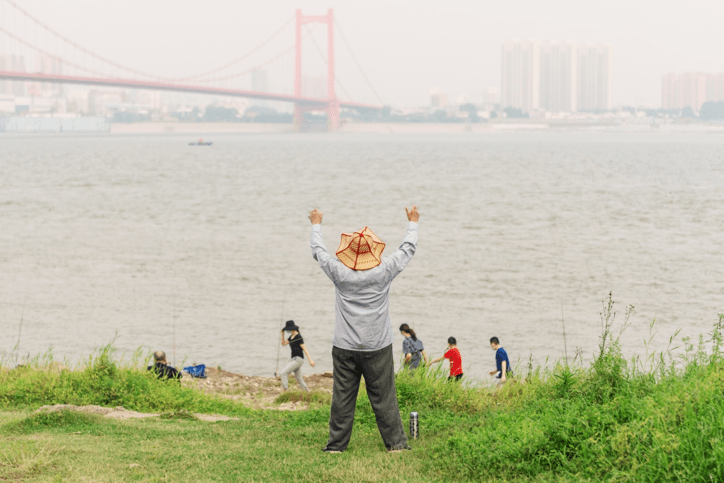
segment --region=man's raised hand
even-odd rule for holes
[[[406,208],[405,208],[408,220],[412,222],[416,222],[417,223],[419,219],[419,213],[416,206],[412,204],[412,209],[408,210],[407,206]]]
[[[316,209],[314,209],[314,210],[310,212],[309,218],[311,222],[313,225],[322,223],[323,216],[322,212]]]

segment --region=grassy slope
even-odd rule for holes
[[[724,368],[720,323],[712,333],[711,350],[687,344],[685,356],[677,363],[666,354],[644,361],[625,361],[616,342],[604,333],[599,354],[590,368],[559,366],[549,372],[530,371],[525,384],[511,383],[498,392],[446,383],[444,376],[419,370],[415,375],[399,374],[397,382],[402,414],[420,411],[422,438],[413,443],[414,451],[387,455],[377,431],[373,412],[364,394],[360,394],[352,443],[343,455],[329,455],[319,452],[327,437],[328,406],[319,404],[305,412],[254,411],[187,389],[153,380],[141,371],[112,364],[110,357],[100,356],[84,370],[53,374],[32,367],[0,373],[0,447],[0,478],[21,478],[30,481],[559,481],[724,481]],[[235,415],[240,421],[209,423],[177,419],[116,422],[85,415],[62,413],[54,415],[33,414],[30,409],[53,403],[122,405],[135,410],[210,412]]]
[[[30,426],[23,412],[0,413],[0,422],[5,423],[0,442],[3,448],[0,464],[0,478],[21,478],[33,481],[299,481],[422,481],[428,480],[412,454],[389,455],[384,452],[377,433],[370,428],[357,428],[354,445],[347,453],[340,455],[325,455],[319,450],[326,439],[326,421],[329,414],[324,410],[313,410],[307,413],[292,414],[262,413],[236,421],[209,424],[197,421],[159,420],[135,420],[120,422],[74,413],[70,417],[58,415],[40,426]]]
[[[420,409],[423,435],[412,451],[388,456],[384,451],[368,401],[363,396],[359,399],[355,430],[349,450],[341,455],[326,455],[319,451],[327,437],[328,406],[299,412],[233,411],[241,420],[215,423],[170,419],[135,420],[119,422],[77,413],[35,414],[27,410],[0,411],[0,478],[22,478],[31,481],[320,481],[438,481],[453,479],[465,481],[722,481],[724,477],[724,368],[720,364],[694,367],[688,373],[636,385],[595,404],[586,398],[598,396],[582,370],[570,377],[576,380],[563,385],[559,377],[507,388],[493,397],[478,390],[461,388],[433,380],[399,378],[401,410]],[[450,410],[424,404],[432,392],[452,397],[444,401]]]

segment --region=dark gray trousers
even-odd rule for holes
[[[353,426],[356,403],[361,377],[364,376],[368,396],[375,414],[378,428],[387,449],[395,449],[405,447],[407,443],[407,437],[402,424],[396,393],[392,345],[373,352],[353,351],[333,347],[333,394],[329,424],[329,439],[326,447],[331,450],[342,451],[346,449],[349,443]]]

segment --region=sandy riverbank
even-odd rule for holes
[[[145,413],[129,410],[121,406],[113,408],[94,405],[79,406],[75,405],[60,404],[43,406],[36,411],[39,412],[75,411],[89,414],[93,414],[108,418],[119,420],[142,419],[161,416],[161,413]],[[201,421],[211,422],[237,420],[239,419],[222,415],[211,415],[198,413],[194,413],[189,415]]]
[[[186,387],[192,387],[207,393],[216,395],[243,403],[245,406],[257,409],[298,410],[307,408],[308,404],[302,401],[291,401],[276,405],[275,400],[283,393],[280,378],[242,375],[214,368],[206,368],[207,377],[202,379],[192,378],[185,373],[181,383]],[[330,372],[321,374],[304,375],[304,380],[310,391],[332,395],[332,374]],[[301,392],[296,379],[290,374],[289,381],[289,391]]]

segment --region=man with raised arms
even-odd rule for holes
[[[393,452],[410,449],[401,419],[396,393],[392,346],[393,334],[389,312],[389,293],[392,281],[402,272],[415,253],[417,243],[419,214],[414,204],[411,210],[406,209],[409,224],[402,244],[393,254],[383,260],[380,256],[386,245],[367,227],[357,232],[342,235],[335,257],[328,253],[321,233],[322,213],[315,209],[309,215],[312,225],[311,247],[313,257],[335,286],[335,327],[333,341],[333,394],[329,425],[329,439],[323,451],[337,453],[345,450],[350,442],[360,378],[364,376],[368,397],[374,411],[381,436],[388,451]]]

